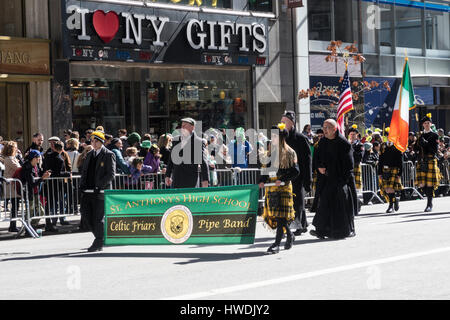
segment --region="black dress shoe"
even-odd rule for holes
[[[51,225],[45,227],[45,231],[48,232],[58,232],[58,229],[56,228],[51,224]]]
[[[70,223],[68,221],[64,220],[60,221],[60,224],[63,225],[70,225]]]
[[[10,226],[8,230],[8,232],[14,233],[18,233],[19,231],[19,229],[15,226]]]
[[[293,234],[296,236],[300,236],[302,233],[306,233],[308,231],[307,228],[303,228],[305,229],[300,229],[296,230]]]
[[[311,230],[310,233],[311,235],[320,239],[325,239],[325,235],[324,237],[321,233],[319,233],[315,230]]]
[[[273,244],[268,248],[267,253],[271,254],[275,254],[279,253],[280,250],[279,245],[275,244]]]
[[[102,251],[103,249],[103,247],[101,246],[95,245],[93,245],[86,250],[89,252],[93,252]]]
[[[395,198],[394,206],[394,210],[397,211],[399,210],[399,199],[397,198]]]
[[[287,238],[284,248],[286,250],[287,250],[291,249],[294,243],[295,239],[295,235],[291,235],[293,236]]]
[[[387,213],[392,213],[394,211],[393,204],[394,203],[390,203],[388,208],[386,212]]]
[[[427,205],[426,210],[425,208],[424,212],[431,212],[432,210],[432,205]]]

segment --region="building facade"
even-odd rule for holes
[[[153,1],[133,0],[29,0],[23,1],[9,1],[0,15],[0,135],[7,139],[15,139],[25,146],[34,132],[61,136],[67,128],[80,131],[102,125],[114,136],[119,128],[157,135],[174,130],[181,118],[189,116],[202,121],[204,130],[213,127],[269,128],[278,122],[284,110],[296,110],[298,115],[297,127],[301,130],[305,124],[312,124],[313,129],[319,128],[325,118],[334,116],[336,108],[330,105],[325,93],[328,88],[339,88],[344,71],[343,63],[326,63],[327,47],[331,40],[342,40],[344,46],[354,43],[367,60],[363,63],[349,66],[351,80],[390,84],[391,91],[382,86],[361,93],[348,120],[364,128],[388,126],[406,53],[409,59],[418,107],[411,114],[411,130],[418,130],[416,119],[429,112],[438,126],[450,131],[450,81],[450,42],[448,1],[328,0],[304,1],[286,0],[159,0]],[[324,95],[298,100],[298,91],[316,86]]]
[[[156,1],[152,2],[132,1],[87,1],[62,0],[52,2],[51,11],[54,70],[53,96],[69,96],[70,100],[53,100],[53,116],[60,114],[65,116],[54,120],[54,133],[61,134],[66,127],[81,131],[103,125],[113,135],[121,128],[158,135],[174,131],[182,117],[191,117],[202,122],[203,130],[225,126],[230,128],[243,127],[248,128],[257,127],[258,118],[256,80],[257,69],[267,69],[270,63],[270,29],[276,16],[272,11],[272,3],[237,1],[206,1],[197,3],[189,1]]]
[[[15,1],[5,1],[0,12],[0,135],[6,140],[16,140],[20,149],[26,148],[30,144],[31,136],[34,132],[41,131],[47,138],[51,133],[51,76],[49,31],[47,2],[39,0]]]
[[[354,42],[367,60],[361,64],[348,66],[352,80],[382,83],[388,81],[392,91],[387,90],[382,86],[363,93],[355,104],[356,111],[350,115],[350,122],[354,122],[363,127],[376,127],[380,128],[389,126],[398,86],[401,79],[405,57],[408,56],[415,93],[417,108],[410,112],[410,131],[418,131],[417,119],[430,112],[438,128],[450,129],[450,7],[448,1],[356,0],[319,0],[307,1],[308,9],[310,76],[310,85],[322,87],[339,86],[339,79],[344,73],[343,63],[323,63],[330,40],[340,40],[344,42],[343,47]],[[322,118],[332,113],[329,106],[321,101],[321,97],[311,100],[311,120],[314,127],[318,127]]]

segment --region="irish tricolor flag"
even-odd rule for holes
[[[410,108],[414,107],[414,98],[413,87],[410,74],[408,59],[406,58],[403,71],[403,76],[401,84],[398,91],[390,126],[388,140],[394,143],[395,146],[399,151],[404,152],[407,150],[409,129],[409,112]]]

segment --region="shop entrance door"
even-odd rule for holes
[[[24,83],[8,83],[0,82],[0,136],[2,136],[4,140],[11,140],[16,141],[20,150],[24,151],[30,143],[30,138],[28,114],[28,84]]]

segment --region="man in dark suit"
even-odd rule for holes
[[[112,188],[112,183],[116,170],[116,159],[115,154],[104,147],[105,137],[103,132],[96,131],[91,134],[91,143],[94,149],[88,153],[82,167],[80,187],[82,194],[81,211],[91,231],[93,232],[95,239],[88,252],[101,251],[103,247],[104,233],[104,197],[103,190]]]
[[[305,192],[311,192],[312,172],[311,148],[307,137],[303,134],[297,131],[295,127],[296,121],[296,116],[294,111],[285,111],[282,117],[281,122],[286,124],[286,128],[289,132],[289,136],[286,140],[287,144],[296,152],[297,156],[300,173],[293,182],[292,180],[294,197],[294,205],[296,220],[300,223],[300,227],[293,233],[298,236],[307,231],[308,224],[307,222],[304,201]]]
[[[207,163],[206,142],[198,136],[194,131],[196,122],[191,118],[182,118],[181,134],[179,138],[174,138],[174,142],[169,163],[168,164],[166,174],[166,185],[171,186],[174,188],[194,188],[199,186],[201,181],[201,187],[208,187],[209,175],[209,168]],[[199,178],[198,171],[200,165],[200,176]]]

